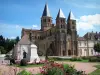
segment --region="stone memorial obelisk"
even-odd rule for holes
[[[40,59],[37,53],[37,46],[33,43],[35,43],[35,40],[32,40],[32,34],[30,32],[29,36],[30,42],[30,63],[34,62],[39,63]]]

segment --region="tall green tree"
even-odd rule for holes
[[[5,39],[1,34],[0,37],[0,46],[3,46],[4,48],[5,43]]]
[[[0,49],[1,53],[7,53],[11,50],[13,49],[14,45],[15,44],[20,40],[18,36],[14,39],[5,38],[7,39],[5,39],[1,34],[0,37]]]
[[[100,53],[100,43],[98,43],[94,45],[94,49],[95,51]]]

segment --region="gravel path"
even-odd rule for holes
[[[68,64],[75,65],[75,67],[78,71],[79,70],[85,71],[86,74],[88,74],[95,70],[96,70],[96,68],[92,66],[99,64],[97,63],[90,63],[76,62],[57,62],[59,63]],[[17,71],[18,72],[24,69],[22,68],[20,68],[16,67],[16,68],[12,66],[0,65],[0,75],[16,75],[14,73]],[[34,74],[40,73],[40,69],[39,68],[41,67],[32,67],[28,68],[23,68],[26,69],[28,71],[32,72]]]

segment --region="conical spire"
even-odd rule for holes
[[[42,16],[42,17],[45,16],[51,17],[50,14],[49,9],[47,4],[46,2],[44,9]]]
[[[72,12],[70,11],[68,18],[68,20],[75,20],[75,18]]]
[[[57,16],[57,18],[65,18],[65,17],[61,9],[60,8]]]

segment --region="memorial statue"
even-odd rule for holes
[[[23,54],[23,58],[26,58],[27,53],[24,51]]]

